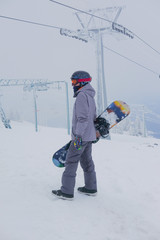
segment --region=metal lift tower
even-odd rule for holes
[[[83,12],[76,12],[75,14],[78,19],[80,23],[82,28],[75,31],[73,31],[66,29],[61,29],[59,34],[63,35],[87,42],[90,40],[94,40],[96,44],[96,50],[97,70],[97,113],[100,114],[108,104],[107,101],[107,94],[105,76],[104,65],[103,42],[103,36],[104,34],[117,35],[122,34],[125,36],[132,38],[134,37],[132,32],[125,28],[121,25],[117,24],[116,22],[121,12],[123,7],[107,7],[109,8],[101,9],[89,10],[87,14]],[[104,21],[104,19],[108,20],[109,21]],[[94,17],[97,16],[101,18]]]
[[[37,107],[37,96],[36,92],[39,91],[47,91],[50,87],[52,84],[54,87],[55,88],[60,89],[60,85],[63,84],[65,85],[66,97],[67,120],[67,124],[68,134],[70,134],[70,125],[69,108],[69,104],[68,87],[68,83],[64,81],[50,81],[43,79],[0,79],[0,87],[23,86],[23,90],[26,91],[33,91],[34,106],[35,114],[35,129],[36,133],[38,130],[38,126]],[[4,124],[6,128],[11,128],[9,122],[9,121],[6,117],[1,105],[0,106],[0,114],[2,121]]]
[[[10,121],[6,116],[1,104],[1,101],[0,103],[0,116],[3,123],[5,127],[6,128],[11,129]],[[1,94],[0,97],[2,96]]]

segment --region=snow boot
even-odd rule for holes
[[[97,195],[97,190],[91,190],[87,189],[84,187],[80,187],[77,189],[78,191],[79,192],[86,195],[93,196]]]
[[[53,194],[57,197],[61,199],[68,200],[73,200],[74,196],[72,194],[68,194],[64,193],[60,190],[52,190],[52,194]]]

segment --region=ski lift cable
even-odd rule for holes
[[[104,20],[108,22],[113,23],[112,21],[107,19],[93,14],[80,9],[67,5],[53,0],[48,0],[54,3],[58,4],[64,7],[69,8],[76,11],[86,14],[92,16],[96,18],[98,18],[102,20]]]
[[[1,18],[5,18],[6,19],[18,21],[31,24],[38,25],[40,26],[53,28],[57,29],[61,29],[61,28],[56,26],[45,24],[40,23],[27,20],[17,18],[6,16],[4,16],[0,15]],[[129,57],[124,56],[121,54],[105,46],[103,47],[114,53],[126,59],[131,62],[132,62],[145,69],[159,76],[160,79],[160,74],[156,72],[151,69],[148,68],[137,62],[133,60],[128,58]]]
[[[146,67],[143,65],[125,56],[119,53],[114,50],[107,47],[103,45],[104,48],[122,57],[135,64],[153,73],[157,75],[158,75],[159,79],[160,77],[160,73],[158,73],[151,69],[147,67]]]
[[[17,18],[7,16],[1,15],[0,14],[0,18],[5,18],[6,19],[13,20],[21,22],[26,23],[37,25],[45,27],[57,29],[61,29],[61,28],[56,26],[40,23],[31,21]]]
[[[85,11],[71,6],[58,2],[54,0],[48,0],[56,4],[58,4],[64,7],[69,8],[76,11],[86,14],[99,19],[109,22],[113,24],[114,24],[114,22],[105,18],[101,17]],[[153,47],[148,43],[136,34],[132,32],[132,34],[136,37],[142,42],[149,47],[154,51],[160,55],[160,52]],[[129,29],[125,28],[127,30],[131,32]],[[121,26],[123,27],[122,24]]]

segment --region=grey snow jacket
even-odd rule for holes
[[[73,110],[72,125],[72,140],[74,140],[74,138],[76,135],[81,137],[82,139],[82,141],[92,141],[96,140],[96,131],[94,125],[94,121],[96,118],[96,107],[94,98],[95,94],[95,91],[89,82],[88,84],[83,87],[76,92],[76,100],[74,104]]]

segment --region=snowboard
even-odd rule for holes
[[[96,119],[94,123],[95,125],[96,130],[99,131],[100,135],[100,137],[94,142],[93,143],[97,142],[100,138],[105,138],[109,135],[109,130],[112,128],[128,116],[130,112],[130,109],[128,104],[122,101],[120,101],[116,100],[109,105]],[[59,167],[60,168],[65,166],[65,162],[68,150],[70,146],[71,142],[71,141],[65,145],[53,154],[52,160],[55,166]]]

